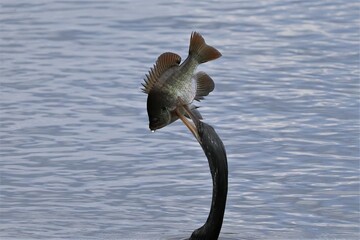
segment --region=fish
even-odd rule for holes
[[[183,116],[190,118],[192,115],[198,119],[203,119],[196,106],[192,104],[194,100],[199,101],[213,91],[215,86],[214,82],[210,76],[204,72],[194,73],[198,65],[221,57],[223,55],[215,48],[206,44],[204,38],[197,32],[192,32],[190,39],[188,56],[181,64],[181,58],[178,54],[171,52],[166,52],[160,55],[153,66],[149,71],[144,80],[142,91],[148,95],[147,102],[147,109],[149,121],[149,127],[151,132],[164,127],[179,119],[180,115],[183,121]]]

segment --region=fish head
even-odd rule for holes
[[[161,94],[157,92],[150,92],[148,96],[147,103],[147,109],[149,120],[149,126],[150,130],[154,131],[163,127],[171,123],[171,112],[166,100],[167,98]]]

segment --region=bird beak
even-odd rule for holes
[[[201,145],[200,135],[199,137],[197,126],[196,128],[196,126],[200,120],[195,116],[189,108],[188,105],[183,105],[182,107],[184,110],[190,117],[193,122],[192,124],[183,114],[182,115],[179,108],[176,109],[176,113],[178,116],[182,121],[188,128],[192,133]]]

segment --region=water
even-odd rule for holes
[[[17,1],[3,0],[1,4],[1,150],[0,239],[184,239],[205,222],[211,202],[211,181],[207,162],[201,148],[183,124],[179,121],[154,133],[149,132],[146,108],[146,96],[140,90],[142,80],[158,55],[166,51],[174,51],[185,59],[191,31],[196,30],[203,34],[208,43],[217,47],[224,54],[221,59],[201,65],[199,69],[207,72],[216,82],[216,90],[198,105],[206,122],[214,126],[226,146],[229,164],[229,192],[221,239],[359,239],[359,2],[354,0],[330,1],[138,1]]]

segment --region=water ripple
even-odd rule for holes
[[[200,31],[209,42],[223,53],[222,59],[199,66],[216,81],[216,90],[199,104],[204,119],[216,128],[226,147],[229,161],[229,193],[221,239],[359,239],[359,233],[359,89],[359,30],[358,3],[354,1],[223,1],[221,5],[216,1],[124,1],[120,2],[87,0],[83,1],[39,1],[35,3],[7,1],[2,2],[0,22],[2,31],[0,42],[1,56],[1,101],[0,238],[9,239],[185,239],[206,220],[211,200],[211,182],[207,162],[199,146],[181,123],[177,122],[152,134],[147,127],[146,96],[139,91],[142,79],[159,54],[165,51],[175,51],[185,59],[190,31]]]

